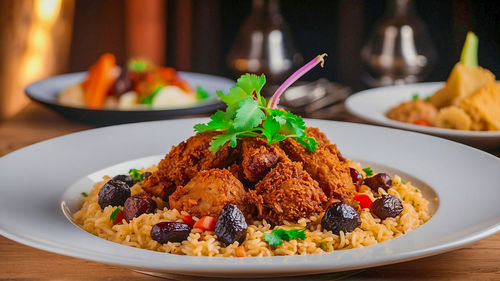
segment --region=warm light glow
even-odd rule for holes
[[[41,78],[42,74],[47,71],[45,66],[48,59],[47,55],[52,47],[51,32],[56,21],[62,5],[62,0],[36,0],[34,3],[34,10],[31,27],[28,33],[27,46],[26,50],[21,62],[21,70],[24,75],[21,82],[23,84],[27,84]]]
[[[36,14],[38,19],[44,24],[53,25],[61,8],[61,0],[38,0],[36,1],[35,2],[35,12]]]

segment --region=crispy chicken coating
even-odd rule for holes
[[[301,218],[307,218],[314,214],[319,213],[323,210],[322,205],[327,199],[317,182],[303,169],[301,163],[293,162],[281,162],[273,169],[255,186],[255,190],[249,191],[250,201],[257,206],[258,213],[258,217],[269,221],[277,225],[282,224],[284,220],[291,221],[296,221]]]
[[[241,158],[242,160],[241,165],[245,178],[254,183],[264,178],[271,169],[275,167],[278,163],[283,162],[290,161],[278,144],[269,145],[265,139],[259,138],[247,138],[242,141],[241,148]]]
[[[201,171],[184,186],[179,186],[169,198],[169,202],[170,208],[174,208],[180,211],[185,211],[200,218],[206,216],[218,217],[223,207],[227,204],[231,203],[237,205],[240,210],[245,214],[249,214],[251,209],[248,203],[247,193],[244,188],[242,183],[237,179],[226,169],[210,169]]]
[[[215,155],[208,149],[211,141],[218,132],[205,132],[207,133],[198,134],[177,145],[172,147],[171,151],[159,163],[157,172],[153,173],[153,175],[145,179],[143,183],[143,189],[150,194],[166,199],[170,194],[174,192],[177,186],[184,185],[196,175],[200,171],[215,168],[222,168],[226,167],[233,162],[237,155],[236,150],[226,145],[220,148]]]
[[[350,175],[348,164],[342,156],[335,144],[319,144],[315,152],[310,151],[293,139],[287,138],[279,144],[291,160],[302,163],[304,168],[319,184],[328,198],[335,198],[349,202],[355,194],[355,188]]]

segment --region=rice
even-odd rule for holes
[[[387,191],[380,189],[378,195],[373,193],[367,186],[361,185],[359,193],[368,195],[373,201],[383,194],[391,194],[401,199],[404,208],[401,214],[394,218],[388,218],[382,221],[372,215],[368,209],[363,209],[360,214],[362,224],[351,233],[335,235],[330,231],[322,230],[321,223],[321,215],[315,215],[308,218],[303,218],[296,222],[286,222],[282,225],[273,228],[293,229],[306,228],[306,239],[302,240],[298,239],[287,241],[276,247],[270,247],[262,235],[271,233],[273,227],[265,220],[252,222],[248,227],[246,240],[242,244],[247,256],[260,257],[280,255],[294,255],[317,254],[339,250],[357,248],[373,245],[405,234],[415,229],[430,219],[431,215],[428,210],[428,201],[423,197],[421,192],[409,182],[403,182],[400,177],[394,175],[392,187]],[[227,246],[218,241],[214,232],[197,229],[192,230],[187,240],[181,242],[161,244],[151,239],[150,234],[151,229],[155,224],[165,221],[176,221],[181,222],[182,213],[174,209],[169,210],[166,203],[159,198],[154,198],[158,205],[157,211],[153,214],[144,214],[128,222],[123,220],[121,224],[113,225],[110,216],[116,208],[111,206],[101,209],[97,201],[100,188],[111,178],[105,175],[102,181],[95,184],[87,197],[83,199],[82,208],[73,215],[73,220],[86,231],[104,239],[125,245],[139,248],[181,255],[200,256],[235,257],[237,247],[241,245],[236,242]],[[132,195],[143,192],[141,186],[137,184],[131,188]],[[194,217],[195,221],[199,219]]]

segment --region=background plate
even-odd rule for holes
[[[401,122],[389,119],[385,115],[388,110],[404,101],[410,101],[415,93],[422,99],[433,94],[437,90],[443,86],[444,82],[431,82],[429,83],[420,83],[397,86],[380,87],[359,92],[349,97],[345,103],[347,110],[354,115],[371,123],[430,134],[446,138],[485,149],[491,149],[500,147],[500,131],[483,132],[471,131],[455,130],[432,127],[420,126]]]
[[[174,118],[191,115],[209,113],[224,106],[216,95],[216,90],[221,90],[227,94],[230,87],[234,86],[234,81],[227,78],[205,74],[185,72],[179,72],[180,77],[187,81],[192,87],[201,86],[211,95],[208,99],[190,107],[156,110],[122,110],[92,109],[67,106],[59,104],[56,99],[58,93],[62,90],[69,86],[81,82],[84,78],[87,72],[80,72],[56,76],[36,82],[27,86],[25,90],[26,94],[33,100],[61,114],[66,117],[77,121],[99,125],[107,125]]]
[[[434,191],[439,199],[439,206],[433,218],[417,229],[403,236],[373,246],[318,255],[236,259],[180,256],[129,247],[101,239],[82,230],[67,219],[61,209],[61,204],[74,184],[82,180],[88,180],[88,190],[95,179],[91,175],[118,167],[128,160],[135,164],[166,153],[174,145],[192,135],[192,125],[208,119],[185,119],[179,120],[150,122],[107,127],[77,133],[52,139],[22,149],[0,158],[0,170],[4,176],[0,188],[0,233],[8,238],[33,247],[61,254],[125,267],[145,272],[221,277],[253,277],[301,275],[343,271],[399,262],[442,253],[486,237],[500,231],[500,206],[498,202],[498,186],[492,183],[492,178],[500,169],[500,159],[476,149],[436,137],[410,132],[366,125],[318,120],[307,120],[308,125],[321,128],[333,142],[337,143],[344,156],[402,175],[403,179],[415,181],[416,185],[425,184],[433,189],[423,189],[430,192]]]

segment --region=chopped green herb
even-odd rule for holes
[[[217,95],[225,103],[227,107],[225,111],[220,110],[210,116],[210,121],[205,124],[196,124],[193,129],[199,133],[209,131],[221,131],[221,134],[214,137],[210,144],[210,150],[215,154],[223,145],[227,144],[232,147],[236,147],[237,141],[245,137],[262,137],[267,139],[270,144],[281,141],[288,137],[294,139],[308,149],[314,152],[318,143],[312,138],[306,136],[305,130],[306,126],[302,118],[288,111],[281,110],[276,108],[277,103],[279,99],[278,95],[273,102],[268,104],[266,100],[260,93],[266,82],[265,75],[244,74],[237,81],[235,86],[231,88],[227,94],[217,91]],[[314,64],[310,64],[307,68],[301,70],[300,74],[297,78],[307,72]],[[315,65],[323,61],[324,54],[315,59]],[[280,87],[283,92],[285,87]]]
[[[407,182],[403,180],[402,179],[401,183],[406,184]]]
[[[85,197],[88,197],[88,193],[86,192],[82,192],[81,195]]]
[[[412,100],[414,101],[419,99],[419,95],[420,94],[416,93],[414,95],[413,93]]]
[[[113,221],[114,221],[116,216],[121,210],[118,208],[116,208],[112,213],[110,216],[110,220]]]
[[[135,72],[142,73],[148,71],[152,64],[147,61],[142,59],[134,59],[129,61],[128,66],[129,70]]]
[[[428,96],[423,100],[428,101],[430,101],[431,97],[432,96]]]
[[[366,176],[372,176],[373,174],[373,170],[369,167],[361,169],[365,172]]]
[[[326,247],[326,243],[322,243],[324,242],[320,243],[320,248],[324,250]]]
[[[419,189],[415,189],[415,193],[416,191],[417,193],[421,191]]]
[[[266,240],[270,246],[274,246],[282,245],[283,241],[283,240],[288,241],[291,239],[305,239],[306,237],[305,233],[306,229],[302,228],[303,229],[291,229],[293,230],[276,229],[272,230],[271,234],[264,234],[264,240]]]
[[[153,91],[148,95],[142,98],[141,97],[140,103],[146,105],[151,106],[153,102],[154,99],[159,92],[164,86],[162,85],[157,85]]]
[[[197,86],[196,89],[196,99],[199,100],[204,100],[208,98],[209,98],[210,94],[204,89],[200,86]]]
[[[134,182],[141,182],[142,180],[142,171],[137,169],[130,169],[128,173]]]
[[[355,200],[352,201],[352,206],[358,206],[359,204],[359,202]]]

